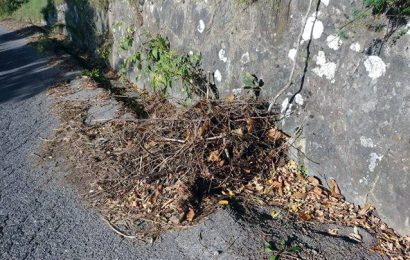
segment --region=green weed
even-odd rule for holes
[[[198,81],[202,80],[202,71],[200,67],[202,58],[201,54],[192,54],[180,55],[171,49],[169,40],[161,36],[152,37],[148,35],[149,40],[145,43],[141,45],[140,50],[126,60],[122,69],[122,75],[126,74],[131,67],[136,67],[141,73],[141,77],[147,78],[155,91],[161,93],[165,96],[169,95],[169,90],[173,88],[175,82],[180,81],[188,97],[191,97],[193,92],[198,85]]]
[[[278,244],[275,244],[275,243],[271,241],[265,242],[265,246],[264,248],[266,253],[270,255],[269,260],[279,260],[282,256],[290,254],[297,254],[301,252],[302,251],[301,247],[296,245],[292,245],[291,241],[287,240],[280,240]]]

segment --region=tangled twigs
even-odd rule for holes
[[[161,230],[189,227],[210,214],[220,205],[234,205],[240,203],[245,207],[266,206],[281,206],[286,215],[307,221],[334,223],[363,228],[371,231],[379,241],[373,250],[396,259],[404,259],[410,252],[410,239],[399,236],[376,216],[371,205],[359,207],[344,200],[335,181],[329,184],[330,189],[325,188],[317,178],[304,175],[302,169],[293,161],[289,161],[285,155],[288,145],[287,136],[275,127],[275,115],[267,112],[267,103],[257,102],[203,101],[188,109],[179,109],[162,99],[147,97],[144,106],[149,117],[142,120],[126,121],[112,121],[91,127],[84,124],[86,106],[77,103],[56,105],[63,122],[52,141],[44,143],[54,151],[59,151],[73,163],[77,181],[84,191],[92,205],[100,209],[114,231],[124,237],[135,238],[156,237]],[[360,239],[360,234],[352,234],[355,239]],[[273,211],[272,218],[278,215]]]
[[[271,167],[280,161],[286,145],[286,136],[276,129],[272,114],[266,112],[266,103],[260,102],[246,103],[242,101],[236,102],[215,102],[207,100],[202,101],[190,109],[178,110],[172,105],[161,99],[148,97],[145,107],[150,117],[142,120],[128,121],[112,121],[93,127],[84,126],[79,107],[74,111],[77,117],[66,113],[71,109],[65,109],[62,115],[69,118],[68,127],[57,134],[69,151],[79,151],[70,157],[83,174],[91,176],[94,181],[89,193],[89,197],[95,205],[102,209],[111,221],[125,220],[132,223],[137,219],[152,219],[151,227],[162,228],[178,225],[189,225],[213,211],[220,197],[224,197],[228,191],[245,185],[256,176],[270,177]],[[172,116],[168,118],[171,110]]]

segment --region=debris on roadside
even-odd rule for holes
[[[247,207],[279,207],[283,210],[272,210],[271,218],[278,218],[288,211],[287,217],[304,221],[326,223],[335,223],[353,227],[350,238],[360,243],[362,238],[357,228],[366,229],[377,237],[379,243],[373,247],[374,252],[385,254],[394,259],[404,259],[410,252],[409,239],[398,235],[378,218],[371,203],[359,207],[345,200],[335,180],[329,180],[326,186],[315,176],[306,176],[298,165],[286,157],[288,137],[276,127],[277,118],[275,113],[266,113],[267,102],[252,100],[203,100],[190,108],[182,108],[172,104],[162,97],[153,95],[143,95],[134,118],[122,117],[91,125],[86,123],[89,102],[71,101],[64,98],[73,93],[66,85],[51,89],[50,94],[57,97],[56,112],[61,116],[62,126],[56,131],[54,142],[47,144],[47,152],[61,151],[75,167],[77,182],[81,183],[90,203],[101,211],[113,227],[123,227],[131,237],[153,237],[163,230],[190,227],[220,207],[233,206],[238,203]],[[338,236],[338,230],[329,230],[329,235]],[[109,95],[100,95],[95,98],[110,99]],[[129,109],[124,109],[123,114],[130,114]]]

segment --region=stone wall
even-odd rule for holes
[[[138,48],[140,32],[148,31],[167,36],[170,40],[172,47],[181,52],[200,51],[203,55],[203,68],[214,73],[217,86],[223,96],[233,93],[239,96],[242,90],[242,78],[245,72],[253,73],[264,81],[262,96],[269,97],[275,95],[287,82],[294,59],[297,63],[293,85],[278,101],[283,115],[282,127],[295,138],[291,155],[307,167],[309,173],[325,179],[336,178],[346,199],[359,204],[374,203],[383,219],[403,234],[410,234],[409,214],[410,146],[410,32],[402,32],[398,39],[385,41],[387,26],[376,30],[368,27],[368,22],[359,21],[343,27],[352,17],[353,12],[361,8],[362,1],[330,0],[314,1],[306,26],[303,31],[299,54],[295,55],[297,39],[303,25],[303,19],[310,1],[284,0],[259,0],[249,6],[244,5],[235,0],[174,0],[143,1],[120,0],[112,2],[108,10],[90,13],[81,17],[75,7],[67,8],[65,22],[74,26],[86,26],[89,21],[99,30],[99,35],[111,34],[113,38],[111,61],[113,67],[118,68],[124,59]],[[130,27],[136,29],[134,47],[126,52],[118,46]],[[94,51],[96,45],[89,42],[93,35],[85,33],[85,39],[78,38]],[[389,24],[382,19],[376,23]]]

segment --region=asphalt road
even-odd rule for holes
[[[41,167],[35,167],[32,154],[37,150],[42,138],[47,138],[53,129],[57,126],[57,122],[50,113],[50,100],[45,96],[44,91],[57,74],[57,70],[47,66],[47,59],[38,55],[25,41],[15,34],[0,29],[0,259],[119,259],[142,258],[141,250],[117,236],[103,224],[95,213],[84,208],[72,190],[62,185],[63,174],[54,172],[55,161]]]
[[[50,111],[52,101],[44,93],[48,86],[59,77],[58,69],[49,67],[47,58],[39,56],[35,50],[16,34],[0,29],[0,259],[187,259],[174,242],[175,235],[157,248],[124,239],[117,235],[104,223],[96,212],[83,206],[78,194],[64,182],[65,168],[56,161],[50,161],[39,165],[33,153],[37,153],[42,140],[48,138],[58,123]]]

